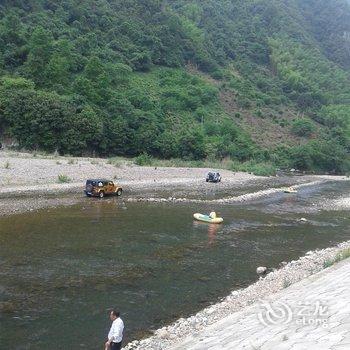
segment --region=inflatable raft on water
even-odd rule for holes
[[[291,187],[290,187],[286,189],[285,188],[284,193],[297,193],[297,190]]]
[[[219,224],[223,222],[223,218],[216,217],[216,214],[214,213],[209,214],[211,215],[206,215],[198,213],[196,213],[193,215],[196,220],[205,222],[210,223]]]

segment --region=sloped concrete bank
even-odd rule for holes
[[[125,348],[127,350],[163,350],[176,345],[176,343],[189,336],[194,335],[230,315],[241,310],[250,305],[265,298],[270,297],[275,293],[320,271],[346,256],[348,256],[350,248],[350,241],[346,241],[334,247],[321,250],[311,251],[299,259],[285,264],[280,269],[276,270],[261,278],[255,283],[244,289],[234,291],[218,303],[209,307],[186,319],[182,318],[170,325],[157,330],[152,337],[139,341],[134,341],[128,344]]]

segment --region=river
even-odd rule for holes
[[[141,337],[181,316],[188,316],[224,296],[232,290],[247,286],[258,278],[255,271],[257,266],[278,267],[280,262],[296,259],[310,250],[327,247],[350,239],[349,228],[350,220],[348,210],[327,210],[327,203],[350,194],[350,182],[328,182],[321,185],[301,188],[296,195],[280,193],[250,202],[221,205],[186,203],[131,203],[115,198],[102,200],[85,198],[77,205],[0,218],[0,349],[100,349],[109,329],[108,310],[113,307],[119,308],[126,327],[126,341]],[[224,219],[224,224],[215,226],[194,222],[191,215],[195,212],[209,212],[215,209]],[[308,222],[299,221],[303,216]],[[222,196],[232,195],[227,191]]]

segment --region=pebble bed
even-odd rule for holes
[[[141,197],[137,198],[133,197],[127,199],[127,202],[171,202],[178,203],[182,202],[191,203],[208,203],[225,204],[237,202],[243,202],[260,198],[268,196],[276,193],[283,192],[287,187],[281,187],[279,188],[271,188],[241,195],[232,197],[217,199],[193,199],[185,198],[167,197],[169,198]],[[303,187],[307,186],[311,186],[319,184],[326,180],[319,180],[292,186],[296,190]]]

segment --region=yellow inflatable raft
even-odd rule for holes
[[[208,215],[200,214],[201,213],[196,213],[193,215],[196,220],[205,222],[210,223],[219,224],[223,222],[223,218],[217,217],[215,212],[213,212]]]
[[[297,190],[292,187],[288,187],[290,188],[286,188],[284,191],[284,193],[297,193]]]

